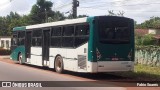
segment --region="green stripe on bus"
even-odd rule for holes
[[[13,28],[13,31],[18,31],[25,30],[27,28],[24,26],[20,27],[17,27]]]
[[[87,21],[90,25],[90,38],[88,44],[88,60],[92,62],[97,62],[94,60],[96,60],[94,56],[94,52],[95,54],[94,50],[94,46],[95,46],[93,42],[94,42],[94,27],[95,29],[94,25],[95,27],[94,23],[95,25],[94,21],[94,17],[89,17],[88,16]]]

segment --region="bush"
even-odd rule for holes
[[[142,41],[143,45],[154,45],[154,41],[153,36],[152,34],[147,34],[149,35],[145,35],[143,38],[143,43]]]
[[[135,36],[135,44],[138,45],[154,45],[155,43],[153,37],[153,35],[151,34],[147,34],[149,35],[139,36]]]
[[[0,48],[0,55],[10,55],[11,53],[11,51],[9,50],[4,49]]]

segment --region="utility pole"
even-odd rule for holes
[[[73,3],[72,10],[72,16],[73,18],[77,18],[77,8],[79,5],[79,1],[77,0],[73,0],[73,1],[72,5]]]
[[[45,10],[45,21],[47,24],[48,20],[48,14],[46,8]]]

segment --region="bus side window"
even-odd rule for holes
[[[18,34],[18,45],[24,45],[25,39],[25,31],[19,31]]]
[[[76,28],[75,32],[76,36],[82,36],[89,35],[89,25],[85,24],[83,25],[77,25]]]
[[[38,30],[33,30],[32,39],[32,46],[41,46],[42,44],[42,30],[40,29]]]
[[[17,45],[17,35],[13,35],[11,42],[12,47],[13,46]]]
[[[62,37],[63,35],[62,40],[62,47],[69,47],[73,48],[74,47],[73,43],[74,45],[74,26],[64,26],[63,30],[63,34]]]
[[[83,44],[84,44],[88,41],[89,37],[89,25],[87,24],[81,24],[83,25],[78,25],[76,26],[75,35],[75,41],[74,46],[77,47]]]
[[[51,46],[54,47],[61,47],[61,40],[62,28],[60,27],[53,27],[51,33]]]
[[[61,27],[53,27],[51,33],[52,38],[53,37],[57,36],[61,36],[61,31],[62,33]]]
[[[74,26],[64,26],[63,32],[63,36],[74,36]]]

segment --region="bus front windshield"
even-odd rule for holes
[[[119,19],[100,19],[98,24],[99,30],[99,40],[101,43],[108,44],[126,44],[130,43],[130,31],[131,33],[129,26],[129,24],[127,20]]]

